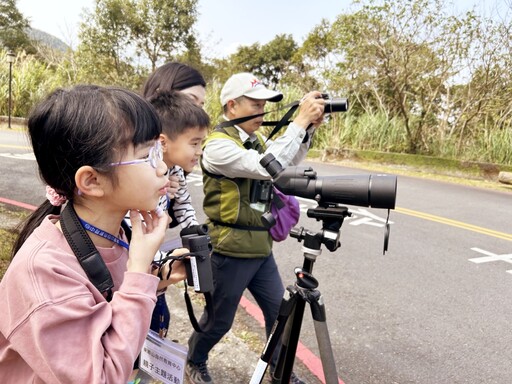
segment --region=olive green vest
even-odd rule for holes
[[[262,212],[250,207],[250,197],[251,179],[239,178],[229,178],[218,175],[212,175],[203,168],[203,187],[205,195],[203,205],[204,211],[208,218],[207,222],[214,251],[227,256],[242,258],[258,258],[270,256],[273,241],[267,230],[263,227],[261,219]],[[234,140],[240,147],[245,148],[236,127],[227,127],[219,131],[212,132],[206,140],[204,146],[211,140],[220,138]],[[258,139],[264,151],[265,145],[261,136],[257,133]],[[242,229],[229,226],[230,225],[246,227]],[[261,230],[248,230],[247,227],[257,228]]]

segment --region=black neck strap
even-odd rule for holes
[[[267,141],[271,139],[275,134],[277,134],[282,127],[289,124],[291,121],[289,120],[298,107],[299,106],[299,102],[298,101],[295,101],[285,106],[290,108],[289,109],[282,118],[282,119],[276,122],[271,122],[276,125],[275,126],[272,131],[269,135],[267,139]]]
[[[227,127],[235,126],[255,118],[263,116],[269,113],[275,112],[286,108],[290,108],[288,110],[281,120],[277,121],[265,121],[261,124],[264,126],[275,126],[270,134],[267,139],[267,141],[273,137],[283,126],[288,125],[291,121],[289,120],[299,105],[299,101],[295,101],[291,103],[279,108],[275,110],[253,115],[246,116],[227,121],[222,122],[217,125],[214,129],[219,129]]]
[[[113,281],[109,271],[103,259],[90,238],[81,224],[70,200],[61,213],[60,223],[63,233],[67,241],[87,275],[89,279],[95,286],[105,297],[109,302],[112,298]]]
[[[201,333],[208,332],[213,326],[215,318],[213,304],[212,291],[204,292],[203,295],[205,300],[205,304],[204,311],[206,317],[202,318],[201,326],[195,317],[193,305],[187,290],[187,282],[185,279],[185,289],[184,296],[187,310],[191,324],[197,333]]]

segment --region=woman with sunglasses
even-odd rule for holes
[[[169,183],[158,137],[161,131],[158,117],[150,104],[133,92],[113,87],[77,86],[67,90],[59,89],[47,96],[32,112],[28,121],[28,131],[41,176],[46,185],[47,198],[27,220],[13,248],[13,259],[0,284],[0,306],[4,312],[0,319],[0,383],[127,383],[148,331],[158,284],[162,284],[152,266],[153,258],[163,240],[170,219],[166,213],[155,209],[161,196],[165,195]],[[112,283],[111,294],[106,294],[98,289],[78,259],[76,250],[69,238],[64,212],[76,216],[77,229],[82,226],[81,239],[93,247],[108,270]],[[185,278],[185,270],[181,261],[176,261],[168,278],[163,284],[177,283]],[[120,224],[129,210],[132,227],[131,242],[127,238]],[[180,248],[174,255],[182,255],[187,251]]]

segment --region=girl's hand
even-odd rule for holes
[[[164,212],[159,212],[153,211],[149,212],[130,210],[130,219],[132,226],[132,234],[129,251],[129,257],[127,265],[128,271],[149,273],[151,264],[155,254],[164,240],[165,233],[170,221],[170,217]]]

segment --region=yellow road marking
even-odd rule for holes
[[[505,233],[469,224],[454,220],[441,217],[400,207],[398,207],[394,210],[400,213],[432,221],[441,223],[475,232],[505,240],[512,241],[512,234]]]

